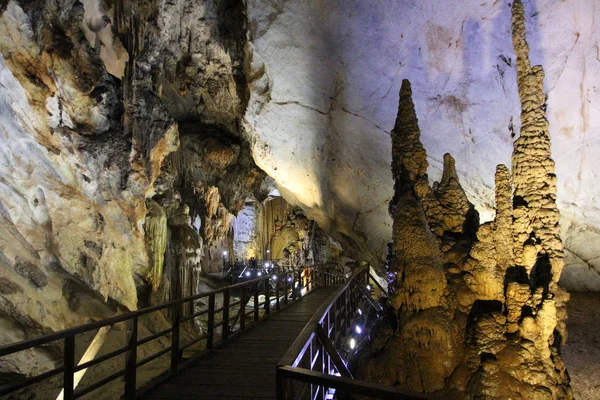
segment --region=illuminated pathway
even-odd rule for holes
[[[253,328],[245,332],[204,358],[199,360],[179,374],[145,394],[142,398],[148,400],[171,399],[201,399],[205,400],[218,399],[275,399],[276,381],[276,366],[290,346],[317,310],[338,287],[334,286],[327,286],[318,289],[273,315]]]

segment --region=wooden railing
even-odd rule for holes
[[[352,395],[362,395],[377,399],[435,399],[435,397],[419,393],[407,391],[388,386],[355,380],[347,366],[347,361],[366,338],[369,330],[367,324],[370,313],[381,311],[380,304],[371,297],[374,284],[386,296],[386,291],[371,274],[368,266],[356,272],[321,306],[281,360],[277,367],[277,400],[299,399],[322,400],[333,398],[345,400],[352,399]],[[340,277],[325,277],[330,281],[339,282]]]
[[[63,376],[64,400],[70,400],[82,397],[117,379],[124,379],[124,398],[131,399],[162,382],[217,346],[259,320],[313,290],[324,282],[325,277],[317,267],[307,267],[298,270],[260,277],[220,289],[132,312],[126,313],[100,321],[46,335],[38,338],[0,347],[0,358],[24,351],[54,344],[58,341],[63,341],[63,361],[61,366],[22,381],[0,386],[0,396],[10,394],[51,378]],[[77,337],[114,324],[129,324],[127,345],[78,365],[75,354]],[[125,356],[125,367],[82,388],[75,388],[75,373],[100,364],[119,356]],[[170,353],[170,367],[159,377],[140,389],[137,383],[137,372],[140,367]],[[138,337],[139,319],[156,311],[172,317],[168,328],[142,338]],[[170,338],[170,345],[140,360],[137,359],[139,346],[163,337]],[[186,322],[193,324],[197,318],[206,318],[206,329],[187,329],[198,335],[181,344],[181,328]],[[183,351],[190,349],[195,345],[200,348],[190,357],[183,359]],[[187,316],[182,313],[182,309],[189,309],[193,312]],[[251,310],[247,310],[251,298],[253,302]],[[217,306],[217,296],[221,299],[222,305]],[[261,294],[265,300],[260,301]]]

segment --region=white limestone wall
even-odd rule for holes
[[[245,121],[257,164],[275,179],[282,193],[318,221],[321,226],[347,243],[365,258],[383,259],[392,224],[386,209],[392,193],[390,130],[394,123],[401,79],[411,79],[424,144],[429,154],[431,180],[439,179],[444,152],[454,155],[461,182],[485,221],[493,218],[493,180],[496,164],[510,165],[513,134],[519,132],[519,102],[517,92],[515,59],[510,36],[510,10],[508,1],[477,0],[421,1],[306,0],[300,1],[258,0],[247,3],[251,29],[252,71],[252,95]],[[544,64],[550,124],[559,185],[559,204],[563,218],[563,237],[567,250],[567,266],[562,277],[563,284],[573,290],[600,290],[600,209],[599,205],[600,136],[600,0],[526,0],[529,38],[533,62]]]

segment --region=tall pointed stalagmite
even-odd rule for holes
[[[393,239],[390,264],[391,280],[390,318],[381,321],[373,332],[373,340],[359,360],[358,375],[362,378],[425,392],[436,392],[446,399],[489,399],[552,400],[573,398],[566,369],[560,355],[560,347],[565,337],[565,302],[568,296],[557,284],[563,264],[563,249],[559,234],[559,213],[556,207],[556,178],[550,152],[550,140],[545,111],[542,67],[529,64],[522,2],[517,0],[513,4],[513,41],[517,55],[518,83],[522,107],[522,130],[513,152],[513,176],[503,164],[496,169],[496,219],[479,226],[476,213],[459,183],[454,160],[449,154],[445,155],[443,179],[434,191],[428,184],[426,152],[419,139],[419,129],[408,81],[403,81],[398,115],[392,135],[392,169],[396,184],[390,211],[393,221]]]
[[[517,59],[518,85],[522,111],[520,137],[515,141],[512,160],[513,168],[515,216],[514,235],[516,264],[524,266],[530,274],[535,266],[548,262],[551,269],[551,282],[557,283],[564,264],[563,260],[564,250],[560,237],[559,224],[560,216],[556,203],[556,185],[555,166],[551,156],[549,128],[545,110],[545,95],[543,86],[544,72],[540,65],[531,67],[529,59],[529,49],[525,35],[525,20],[523,4],[520,0],[515,0],[512,7],[513,12],[512,25],[513,42]],[[539,275],[539,271],[532,271]]]

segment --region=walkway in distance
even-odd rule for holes
[[[264,321],[233,339],[203,358],[199,360],[174,377],[145,394],[141,399],[152,400],[175,399],[227,400],[276,399],[276,365],[317,310],[331,295],[339,287],[335,286],[326,286],[317,289],[291,305],[270,316]]]

